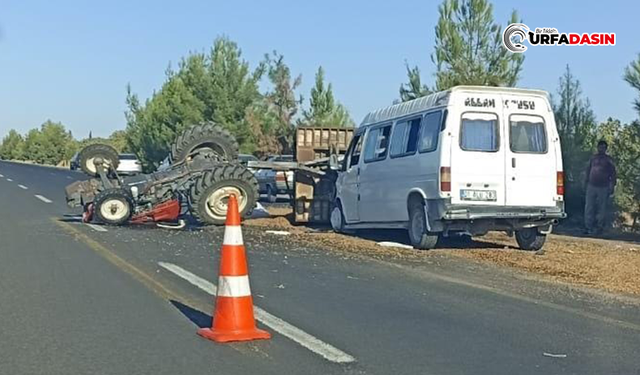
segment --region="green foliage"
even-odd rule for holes
[[[436,40],[435,51],[431,58],[436,65],[436,91],[445,90],[458,85],[513,86],[517,83],[524,59],[524,55],[509,52],[502,44],[501,40],[502,34],[501,26],[493,20],[493,6],[486,0],[445,0],[439,7],[440,16],[436,28]],[[522,22],[514,10],[508,23]]]
[[[320,66],[315,77],[315,86],[311,89],[310,98],[310,108],[303,111],[303,118],[301,122],[302,126],[343,127],[353,127],[354,123],[345,107],[341,104],[336,102],[334,97],[331,83],[325,86],[324,77],[324,70]]]
[[[614,160],[616,164],[618,178],[618,182],[614,197],[616,205],[632,215],[635,222],[640,215],[640,123],[636,121],[630,124],[621,124],[620,121],[610,118],[605,122],[600,124],[597,130],[597,138],[606,140],[609,145],[608,152]]]
[[[42,127],[30,130],[27,134],[24,141],[24,149],[22,159],[42,164],[56,165],[69,159],[73,154],[76,145],[71,133],[67,131],[62,123],[58,123],[48,120],[40,126]]]
[[[419,98],[427,95],[431,93],[431,90],[426,85],[421,83],[420,69],[416,66],[411,69],[406,61],[405,65],[407,72],[408,80],[408,84],[401,84],[399,91],[401,101],[403,102]]]
[[[184,128],[205,120],[211,120],[230,130],[236,136],[242,151],[253,148],[250,128],[245,118],[247,109],[261,97],[257,87],[264,70],[262,63],[255,71],[250,72],[249,64],[241,58],[241,52],[237,45],[224,36],[216,39],[210,53],[193,53],[181,61],[177,73],[168,68],[165,82],[160,90],[143,104],[129,88],[127,98],[128,109],[126,113],[127,123],[127,144],[149,168],[166,157],[171,143]]]
[[[552,103],[561,144],[563,157],[563,165],[566,183],[566,206],[569,213],[582,212],[585,192],[586,167],[595,147],[595,133],[597,126],[594,114],[590,106],[589,100],[584,98],[582,92],[579,80],[574,77],[568,65],[564,74],[560,79],[557,93],[558,102],[554,96]]]
[[[112,145],[119,153],[127,153],[132,152],[128,146],[126,135],[126,131],[122,130],[117,130],[110,135],[108,139],[108,144]]]
[[[638,98],[634,102],[634,106],[636,110],[640,113],[640,54],[637,59],[637,60],[633,61],[629,66],[625,68],[624,77],[625,81],[631,85],[635,89],[638,91]]]
[[[16,130],[12,129],[3,139],[0,145],[0,159],[7,160],[22,160],[24,151],[24,139]]]
[[[292,79],[290,68],[285,64],[283,56],[275,51],[270,55],[265,55],[264,65],[270,87],[261,100],[257,101],[247,112],[245,117],[252,135],[251,144],[255,146],[250,152],[262,156],[277,153],[291,153],[293,149],[293,138],[295,130],[294,119],[302,102],[302,97],[295,94],[302,81],[301,74]]]

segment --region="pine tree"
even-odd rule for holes
[[[431,92],[427,86],[421,82],[421,77],[419,68],[416,66],[411,69],[406,61],[405,65],[407,72],[408,80],[408,84],[401,84],[399,91],[401,101],[403,102],[415,99],[421,97],[425,96],[431,93]]]
[[[348,112],[342,104],[336,102],[334,97],[331,83],[325,86],[324,77],[324,70],[320,66],[315,77],[315,86],[311,89],[310,98],[310,105],[309,109],[303,111],[303,119],[302,123],[306,126],[339,127],[352,127],[354,124],[350,117]]]
[[[596,127],[596,120],[588,99],[584,98],[579,80],[573,76],[568,65],[564,74],[559,80],[558,95],[558,102],[553,98],[552,103],[557,127],[561,142],[563,158],[563,165],[566,183],[566,197],[567,210],[581,213],[585,190],[584,183],[586,166],[593,151]]]
[[[3,139],[0,145],[0,159],[9,160],[23,160],[24,143],[24,139],[15,129],[11,129],[8,133]]]
[[[161,89],[143,104],[128,87],[127,104],[127,145],[137,153],[145,165],[149,169],[166,157],[171,143],[184,128],[202,121],[213,121],[230,130],[238,140],[242,151],[250,150],[254,147],[251,143],[253,138],[249,125],[245,118],[246,112],[261,96],[258,90],[258,84],[265,67],[261,64],[251,73],[248,62],[242,59],[240,50],[236,44],[224,36],[216,39],[210,53],[193,53],[181,60],[177,72],[168,67],[166,74],[166,80]]]
[[[639,54],[637,60],[633,61],[629,66],[625,68],[624,77],[625,81],[631,85],[638,93],[638,98],[634,102],[634,106],[636,110],[640,113],[640,56]]]

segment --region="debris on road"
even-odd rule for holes
[[[265,233],[277,235],[290,235],[291,233],[287,231],[275,230],[266,230]]]
[[[383,242],[378,242],[377,245],[385,247],[395,247],[409,249],[413,249],[413,247],[409,245],[399,243],[395,242],[385,241],[381,241]]]
[[[543,356],[554,358],[566,358],[567,356],[567,354],[555,354],[544,352],[543,351]]]

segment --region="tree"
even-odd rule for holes
[[[40,128],[31,129],[25,138],[24,145],[24,159],[28,160],[41,164],[56,165],[70,159],[76,147],[75,141],[70,132],[67,131],[62,123],[47,120]]]
[[[436,38],[435,51],[431,58],[436,65],[436,91],[445,90],[457,85],[509,86],[513,86],[517,83],[524,59],[524,54],[512,53],[504,48],[501,41],[502,35],[501,26],[493,20],[493,6],[486,0],[445,0],[439,7],[440,16],[436,28]],[[513,11],[509,23],[521,23],[517,15],[517,11]]]
[[[130,152],[127,142],[126,135],[126,131],[122,130],[117,130],[110,135],[108,139],[108,143],[114,147],[117,151],[121,153],[125,153]]]
[[[634,102],[634,106],[636,110],[640,113],[640,53],[638,59],[630,63],[630,65],[625,68],[624,77],[625,81],[631,85],[631,86],[638,91],[638,98]]]
[[[593,151],[597,126],[594,114],[590,106],[589,100],[584,98],[579,80],[573,76],[568,65],[564,74],[559,80],[558,94],[559,102],[552,98],[552,103],[557,127],[561,142],[563,158],[563,164],[567,189],[565,198],[568,211],[581,212],[585,191],[584,183],[587,163]]]
[[[273,50],[272,54],[266,54],[263,63],[269,86],[262,99],[255,102],[247,111],[245,117],[252,135],[254,148],[250,151],[259,156],[277,153],[291,153],[293,149],[293,139],[295,128],[294,120],[303,99],[295,93],[302,81],[301,74],[292,79],[291,70],[284,61],[284,56]]]
[[[303,119],[301,123],[306,126],[341,127],[353,127],[354,123],[345,107],[341,104],[336,102],[334,97],[331,83],[325,86],[324,77],[324,71],[322,67],[319,67],[315,77],[315,86],[311,89],[310,98],[310,105],[309,109],[303,111]]]
[[[143,104],[128,87],[127,104],[127,143],[149,169],[167,156],[170,145],[178,134],[187,127],[202,121],[214,121],[231,131],[240,143],[241,150],[251,149],[252,136],[245,118],[247,109],[261,97],[257,87],[264,70],[262,63],[252,73],[249,68],[249,64],[241,58],[241,52],[235,43],[223,36],[215,40],[214,45],[209,53],[193,53],[181,60],[177,72],[167,68],[166,80],[161,89]]]
[[[24,146],[24,140],[22,136],[15,130],[11,129],[8,134],[4,137],[0,146],[0,159],[9,160],[22,160],[23,156]]]
[[[408,84],[401,84],[399,91],[401,101],[403,102],[419,98],[427,95],[431,93],[427,85],[421,83],[420,69],[416,66],[411,69],[405,60],[405,65],[407,72],[408,80]]]
[[[636,121],[630,124],[621,124],[621,121],[610,118],[598,126],[597,132],[597,138],[606,140],[609,146],[608,152],[615,161],[618,179],[618,183],[616,189],[614,199],[617,207],[631,215],[633,219],[632,227],[635,227],[640,216],[640,122]]]

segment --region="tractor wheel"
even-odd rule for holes
[[[124,190],[116,188],[111,188],[100,192],[96,197],[94,201],[94,213],[100,222],[111,225],[120,225],[126,223],[132,215],[133,209],[133,201],[130,195]]]
[[[204,224],[223,225],[226,219],[228,197],[232,194],[236,195],[240,216],[243,218],[249,215],[257,203],[258,196],[258,183],[252,173],[244,167],[238,164],[223,164],[205,172],[193,185],[190,192],[191,211],[196,220]]]
[[[99,177],[94,161],[99,158],[103,160],[104,165],[107,170],[111,167],[117,170],[119,163],[119,159],[118,152],[111,146],[103,144],[92,144],[82,149],[78,155],[78,163],[81,170],[92,177]]]
[[[171,149],[170,159],[173,164],[180,163],[187,159],[189,156],[199,152],[216,154],[220,158],[227,161],[233,161],[237,159],[238,153],[238,144],[234,137],[225,129],[211,122],[206,122],[187,128],[176,140]]]

